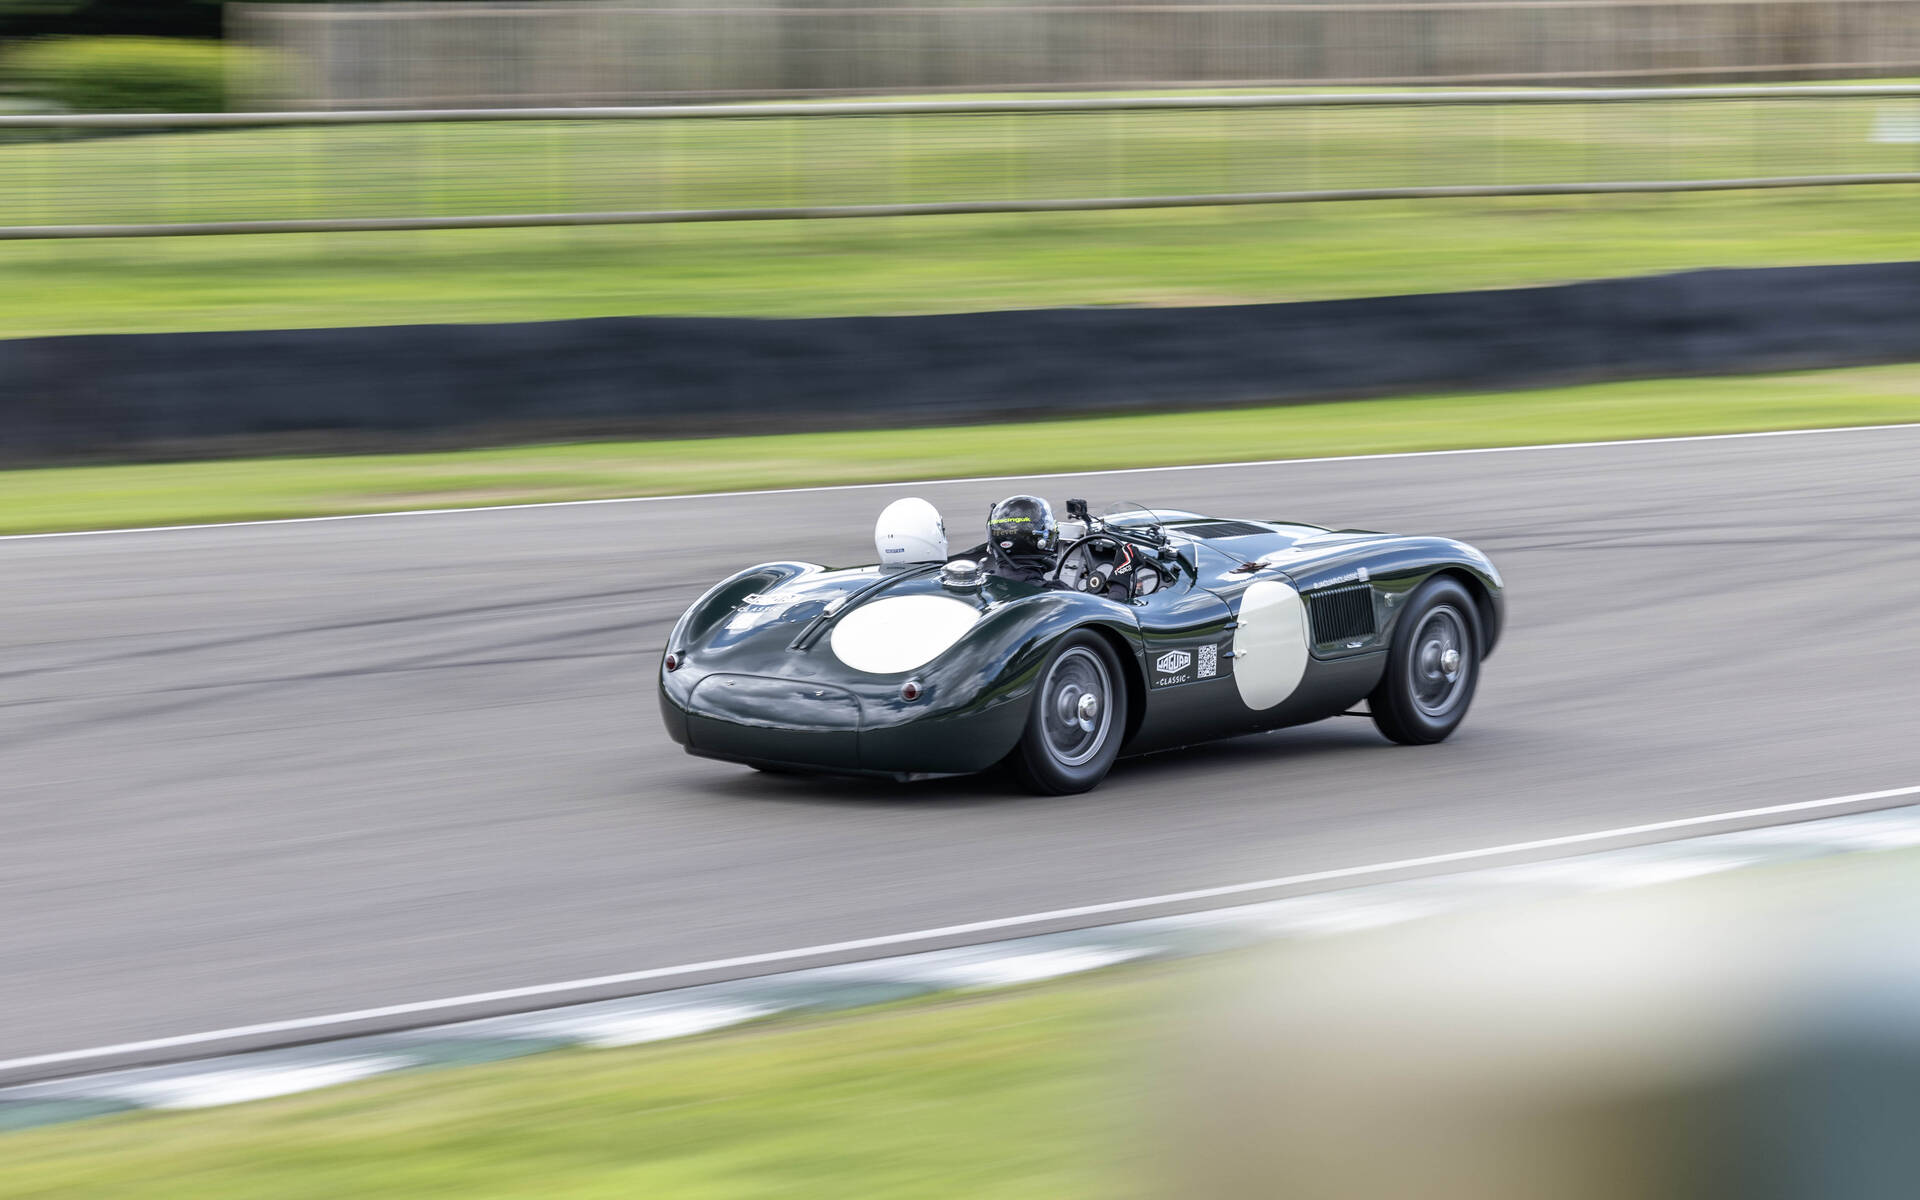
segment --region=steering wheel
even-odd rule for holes
[[[1166,581],[1163,571],[1153,557],[1128,541],[1105,534],[1095,533],[1081,539],[1063,552],[1053,574],[1054,578],[1072,589],[1111,598],[1137,599],[1158,591]]]

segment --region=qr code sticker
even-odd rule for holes
[[[1217,674],[1218,658],[1218,647],[1213,645],[1204,645],[1198,648],[1198,661],[1197,678],[1204,678],[1212,677]]]

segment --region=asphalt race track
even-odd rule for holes
[[[0,541],[0,1059],[743,954],[1919,782],[1920,429],[1901,429],[1060,478]],[[775,778],[684,756],[660,731],[651,679],[669,623],[716,576],[769,557],[869,561],[871,520],[888,499],[918,492],[940,504],[959,546],[998,495],[1032,489],[1219,512],[1462,536],[1491,552],[1509,581],[1512,622],[1463,731],[1439,748],[1397,748],[1354,719],[1122,763],[1102,789],[1081,798],[1031,799],[994,778],[913,785]]]

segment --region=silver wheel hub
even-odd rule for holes
[[[1422,615],[1414,640],[1414,649],[1409,666],[1409,689],[1415,706],[1429,718],[1445,718],[1457,707],[1466,693],[1465,685],[1471,670],[1471,661],[1464,651],[1469,645],[1469,628],[1465,616],[1449,605],[1442,605]]]
[[[1103,660],[1087,647],[1076,646],[1066,651],[1050,668],[1041,692],[1044,735],[1049,753],[1065,766],[1080,766],[1097,756],[1108,740],[1112,716],[1106,701],[1114,684]]]

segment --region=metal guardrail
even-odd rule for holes
[[[0,114],[0,128],[153,129],[501,122],[679,120],[1094,112],[1213,111],[1258,109],[1468,107],[1719,101],[1788,101],[1889,98],[1920,99],[1920,84],[1775,85],[1649,88],[1585,88],[1446,91],[1324,92],[1236,95],[1078,97],[844,102],[840,101],[517,108],[330,110],[164,114],[160,113]]]
[[[522,109],[146,114],[0,114],[0,174],[16,182],[0,192],[0,240],[23,240],[773,221],[1193,208],[1351,201],[1666,193],[1920,183],[1920,84],[1090,97]],[[593,203],[602,196],[651,204]]]
[[[511,214],[412,218],[335,218],[107,225],[0,226],[0,240],[48,240],[232,235],[599,226],[1108,211],[1289,204],[1366,200],[1421,200],[1480,197],[1525,197],[1696,192],[1920,183],[1920,172],[1875,174],[1567,184],[1451,186],[1095,198],[757,208],[661,210],[622,212]]]

